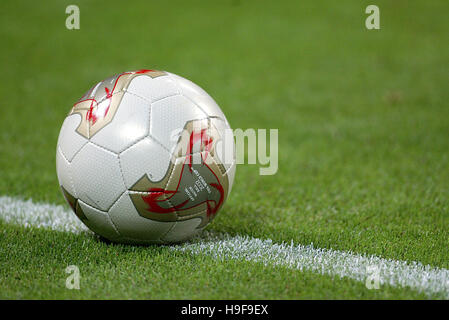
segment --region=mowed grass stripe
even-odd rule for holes
[[[171,246],[170,249],[189,253],[207,255],[220,260],[233,260],[248,261],[273,266],[282,266],[303,271],[309,271],[320,274],[352,279],[363,283],[377,274],[380,286],[385,284],[395,287],[407,287],[429,295],[440,295],[445,298],[449,298],[449,270],[425,265],[419,262],[411,262],[385,259],[376,256],[360,255],[349,252],[327,249],[314,248],[313,245],[299,245],[283,243],[278,244],[269,239],[265,240],[244,236],[231,236],[227,234],[219,234],[211,232],[204,232],[201,236],[181,245]],[[22,225],[26,227],[30,226],[68,232],[79,233],[89,231],[76,217],[73,213],[62,206],[43,203],[36,203],[6,196],[1,196],[0,201],[0,218],[7,222]]]

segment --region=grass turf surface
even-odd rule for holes
[[[364,26],[364,9],[370,3],[361,1],[306,3],[286,2],[282,5],[249,1],[231,1],[163,4],[144,1],[131,4],[80,1],[81,30],[69,32],[64,25],[67,1],[52,1],[43,6],[26,1],[2,1],[0,5],[0,64],[2,72],[0,123],[0,193],[59,204],[65,203],[58,188],[54,160],[57,135],[70,106],[96,81],[121,71],[145,68],[168,70],[186,77],[199,84],[217,100],[234,128],[279,128],[279,172],[274,176],[258,176],[258,166],[239,166],[231,196],[209,229],[305,244],[313,242],[315,246],[378,255],[387,258],[418,261],[438,267],[449,268],[449,156],[448,81],[449,49],[446,44],[448,29],[445,16],[449,6],[445,1],[420,2],[416,1],[377,1],[381,11],[381,31],[367,31]],[[379,290],[369,290],[361,283],[280,268],[271,268],[238,261],[220,262],[207,257],[175,253],[163,247],[140,247],[109,245],[85,236],[11,226],[2,223],[0,242],[0,297],[5,298],[393,298],[423,298],[412,290],[383,287]],[[66,264],[78,264],[82,274],[82,290],[74,292],[64,288]]]

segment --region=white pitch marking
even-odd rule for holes
[[[365,282],[370,273],[366,270],[378,269],[379,284],[386,284],[396,287],[407,287],[429,295],[437,295],[449,300],[449,270],[424,265],[419,262],[411,262],[380,258],[376,256],[362,255],[338,250],[314,248],[313,245],[299,245],[282,243],[278,244],[269,239],[265,240],[244,236],[233,236],[208,232],[203,232],[202,236],[184,244],[169,247],[174,250],[196,254],[204,254],[220,260],[240,260],[249,261],[269,266],[281,266],[294,269],[305,270],[320,274],[348,278],[361,282]],[[87,231],[87,229],[70,210],[63,206],[41,203],[35,203],[5,196],[0,196],[0,218],[7,222],[30,227],[47,228],[59,231],[79,233]]]
[[[64,206],[42,203],[35,203],[31,200],[23,200],[6,196],[0,196],[0,218],[6,222],[21,225],[28,227],[48,228],[59,231],[63,231],[79,233],[88,230],[86,226],[77,218],[75,214]]]
[[[348,278],[365,283],[370,274],[370,270],[377,270],[379,285],[386,284],[396,287],[407,287],[431,296],[436,294],[449,300],[449,269],[437,268],[414,261],[410,262],[383,258],[371,255],[361,255],[350,252],[316,248],[312,245],[299,245],[283,243],[275,243],[270,239],[265,240],[244,236],[232,236],[225,234],[218,234],[203,232],[200,238],[173,248],[173,249],[196,254],[204,254],[220,260],[232,259],[237,260],[244,260],[271,266],[280,266],[343,278]]]

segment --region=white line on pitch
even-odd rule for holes
[[[6,222],[26,226],[32,226],[40,228],[48,228],[59,231],[78,232],[86,231],[87,229],[82,222],[78,219],[74,213],[63,206],[43,203],[35,203],[30,200],[25,201],[23,200],[6,196],[0,196],[0,218]]]
[[[305,270],[320,274],[341,277],[346,277],[364,283],[374,269],[378,276],[379,284],[386,284],[396,287],[407,287],[429,295],[436,294],[445,298],[449,298],[449,270],[433,267],[416,262],[408,262],[382,258],[375,256],[361,255],[350,252],[316,248],[311,245],[299,245],[282,243],[278,244],[269,239],[265,240],[243,236],[234,236],[204,232],[201,237],[184,244],[170,247],[171,249],[195,254],[204,254],[220,260],[225,260],[229,259],[250,261],[270,266],[282,266],[294,269]],[[5,196],[1,196],[0,201],[0,218],[7,222],[27,226],[31,226],[76,233],[88,231],[87,229],[71,211],[62,206],[42,203],[34,203],[30,200],[26,201]]]

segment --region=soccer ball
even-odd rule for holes
[[[57,144],[56,162],[58,179],[63,195],[75,213],[86,226],[99,235],[114,242],[149,244],[179,242],[190,238],[208,225],[223,205],[231,190],[235,172],[235,157],[233,136],[225,116],[214,100],[203,90],[189,80],[168,72],[153,70],[139,70],[115,75],[96,84],[74,105],[62,125]]]

